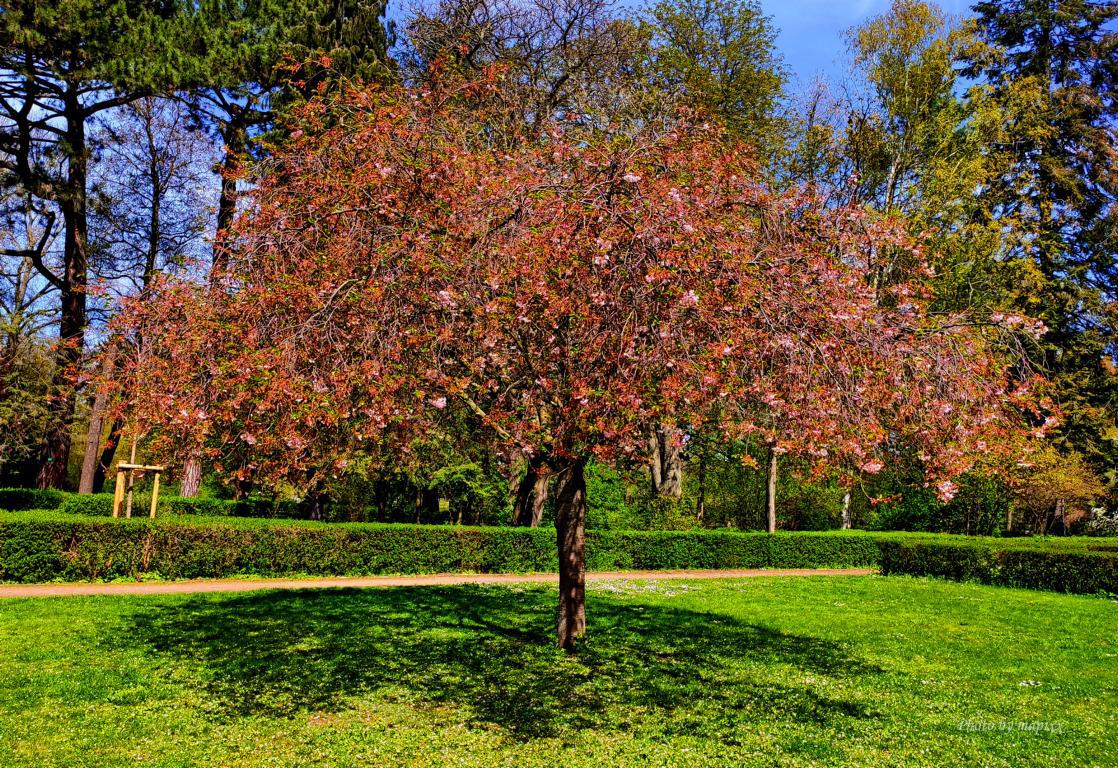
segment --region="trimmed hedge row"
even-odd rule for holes
[[[47,511],[0,515],[0,580],[21,582],[102,579],[152,575],[172,579],[247,575],[276,576],[297,574],[364,575],[399,573],[556,571],[557,565],[554,531],[547,529],[370,524],[323,524],[211,519],[205,522],[180,519],[96,521]],[[874,537],[815,534],[769,535],[731,532],[644,532],[596,531],[587,533],[587,557],[589,570],[639,570],[846,566],[874,567],[879,556]]]
[[[71,494],[59,490],[51,489],[46,490],[23,488],[0,488],[0,510],[15,510],[58,509]]]
[[[0,580],[21,582],[104,579],[150,576],[170,579],[223,577],[235,575],[361,575],[454,572],[553,572],[557,567],[554,532],[548,529],[280,521],[216,517],[104,520],[46,511],[0,513]],[[1113,552],[1092,550],[1076,541],[970,539],[926,534],[806,533],[765,534],[724,531],[673,532],[608,530],[587,532],[587,565],[590,570],[631,570],[852,567],[880,567],[882,573],[938,577],[991,584],[1078,593],[1118,593],[1118,557]]]
[[[1118,593],[1118,556],[1089,548],[1082,552],[1056,551],[1034,548],[1003,548],[976,542],[940,542],[924,540],[906,541],[892,539],[879,541],[881,574],[886,575],[898,574],[939,577],[960,581],[973,581],[985,584],[1081,594]]]
[[[263,500],[229,500],[167,496],[159,499],[157,514],[240,517],[251,518],[294,519],[298,513],[295,502]],[[113,494],[66,494],[58,507],[60,513],[111,517],[113,504]],[[140,494],[133,501],[133,516],[144,516],[148,514],[151,496],[147,494]],[[34,507],[23,507],[19,509],[31,509]],[[51,507],[36,507],[44,510]]]

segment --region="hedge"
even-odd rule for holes
[[[397,573],[554,571],[557,567],[554,532],[549,529],[438,526],[364,523],[341,524],[213,518],[202,520],[179,518],[100,520],[51,512],[25,512],[0,515],[0,581],[30,581],[108,579],[152,575],[164,578],[215,578],[237,575],[277,576],[294,574],[365,575]],[[860,566],[873,567],[878,559],[873,537],[802,534],[775,535],[716,531],[698,532],[650,532],[590,531],[586,544],[589,570]]]
[[[880,541],[880,568],[883,575],[901,574],[919,576],[931,576],[993,585],[1085,594],[1118,594],[1118,555],[1088,547],[1079,552],[1062,550],[1021,547],[997,547],[984,542],[940,542],[924,540],[903,541],[894,539]]]
[[[55,509],[59,508],[70,494],[54,489],[0,488],[0,510],[16,510]]]
[[[0,580],[22,582],[153,577],[172,579],[234,576],[419,574],[445,572],[554,572],[557,567],[554,531],[547,529],[358,523],[325,523],[213,517],[176,517],[103,520],[51,511],[0,512]],[[587,532],[587,566],[591,571],[624,570],[855,567],[878,567],[882,573],[930,576],[1000,585],[1083,593],[1118,593],[1118,555],[1075,539],[998,540],[927,534],[843,532],[765,534],[727,531],[604,531]],[[86,510],[101,502],[88,501]]]

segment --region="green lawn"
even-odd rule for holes
[[[426,765],[711,766],[1091,766],[1118,765],[1118,603],[1111,600],[900,578],[814,578],[593,584],[589,604],[590,638],[578,656],[567,657],[550,647],[555,593],[548,587],[464,587],[189,596],[68,598],[0,601],[0,766],[422,766]]]

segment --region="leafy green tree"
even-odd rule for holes
[[[1042,343],[1042,363],[1051,373],[1064,418],[1057,443],[1066,450],[1081,451],[1098,470],[1109,470],[1118,460],[1118,431],[1115,406],[1118,388],[1113,359],[1116,349],[1114,301],[1118,296],[1118,208],[1118,156],[1114,152],[1118,111],[1118,3],[1087,0],[1018,0],[993,2],[985,0],[976,4],[978,34],[986,46],[970,55],[968,74],[986,81],[1002,115],[1001,139],[990,150],[1005,157],[1009,168],[980,191],[992,215],[1004,229],[1015,233],[1002,258],[1024,264],[1017,271],[1026,276],[1015,296],[1015,305],[1044,321],[1049,329]]]
[[[766,157],[783,142],[782,122],[777,112],[786,76],[782,60],[776,49],[776,29],[755,0],[662,0],[648,10],[647,21],[652,37],[650,74],[655,84],[695,107],[705,110],[723,122],[732,137],[749,141],[758,147],[760,157]]]

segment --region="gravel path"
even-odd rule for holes
[[[275,589],[373,588],[475,584],[557,583],[559,577],[554,574],[438,574],[436,575],[308,578],[302,579],[235,579],[158,582],[72,583],[64,584],[18,584],[0,585],[0,598],[54,597],[100,595],[139,595],[249,591]],[[862,576],[877,573],[871,569],[750,569],[744,570],[631,571],[587,573],[587,581],[646,579],[695,579],[806,576]]]

